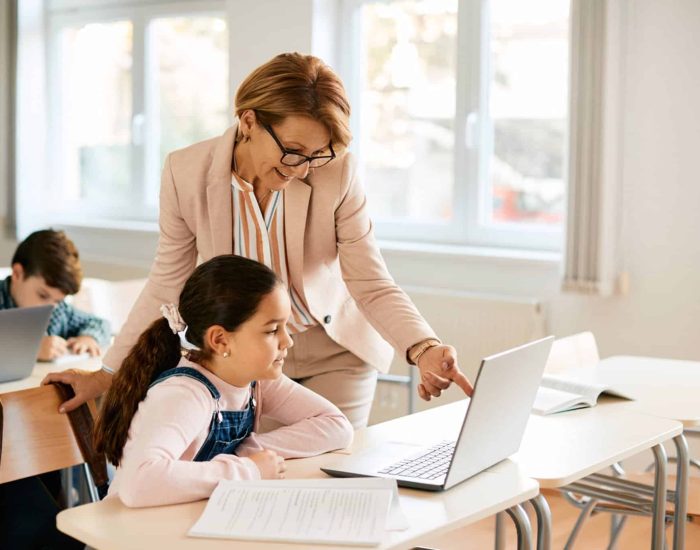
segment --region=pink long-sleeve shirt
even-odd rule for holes
[[[257,403],[254,431],[258,428],[260,416],[267,416],[284,426],[264,434],[252,433],[236,450],[236,455],[219,454],[207,462],[192,462],[208,434],[215,407],[215,400],[202,383],[185,376],[172,377],[152,387],[134,415],[120,465],[111,484],[107,498],[119,497],[126,506],[137,507],[171,504],[208,498],[221,479],[260,479],[260,473],[254,462],[246,457],[264,449],[272,450],[285,458],[307,457],[346,447],[352,442],[353,428],[338,408],[324,398],[282,375],[274,380],[261,380],[256,385],[255,396]],[[241,388],[228,384],[200,366],[183,359],[179,365],[194,368],[208,378],[221,393],[220,410],[243,410],[248,404],[250,387]]]

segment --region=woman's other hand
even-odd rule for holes
[[[75,396],[71,399],[63,403],[59,407],[59,413],[70,412],[84,403],[101,395],[111,386],[112,375],[103,370],[93,372],[74,369],[64,371],[48,374],[41,382],[42,385],[58,382],[72,386]]]

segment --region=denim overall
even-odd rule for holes
[[[216,387],[202,374],[195,369],[188,367],[179,367],[163,371],[150,386],[151,387],[173,376],[186,376],[199,381],[207,388],[216,402],[216,408],[212,417],[207,438],[193,460],[198,461],[208,461],[219,454],[234,454],[236,449],[253,430],[256,403],[254,398],[255,380],[251,383],[250,397],[247,408],[239,411],[220,411],[219,406],[220,394]]]

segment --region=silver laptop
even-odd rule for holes
[[[45,334],[53,309],[52,305],[35,307],[0,310],[0,382],[16,380],[30,376],[34,367],[42,338]]]
[[[362,476],[395,478],[400,486],[436,491],[448,489],[517,452],[519,448],[554,338],[550,336],[483,359],[477,376],[473,393],[457,441],[445,442],[416,450],[415,445],[387,443],[344,458],[321,469],[333,477],[355,477]]]

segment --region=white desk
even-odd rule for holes
[[[676,420],[682,423],[685,428],[696,428],[700,426],[700,400],[698,390],[700,386],[700,362],[636,356],[614,356],[603,360],[595,368],[575,369],[567,371],[565,375],[591,381],[596,381],[611,385],[629,394],[634,400],[626,404],[627,409],[663,418]],[[682,433],[672,439],[677,451],[676,496],[674,518],[674,549],[679,550],[685,547],[685,521],[678,521],[686,516],[689,458],[687,443]]]
[[[519,464],[526,475],[537,480],[542,488],[562,488],[604,468],[647,449],[662,450],[661,443],[682,434],[682,425],[676,421],[642,414],[628,409],[625,402],[614,400],[594,407],[557,415],[543,416],[531,415],[520,450],[512,459]],[[374,427],[373,436],[397,440],[420,441],[427,432],[437,441],[456,438],[463,418],[467,400],[428,410],[411,417],[405,417]],[[654,525],[655,548],[662,548],[665,505],[665,476],[656,483]],[[414,427],[413,436],[401,429],[400,438],[389,428],[406,427],[410,423]],[[538,540],[540,548],[549,548],[549,540]],[[541,517],[538,509],[538,518],[547,523],[543,526],[548,533],[548,517]],[[661,468],[665,470],[665,454],[661,459]],[[490,470],[498,472],[499,464]]]
[[[531,548],[529,521],[518,504],[538,496],[538,483],[523,475],[519,467],[511,461],[503,461],[495,471],[488,470],[445,492],[438,493],[406,489],[399,489],[401,506],[411,525],[407,531],[388,531],[380,548],[406,548],[416,545],[429,545],[436,535],[453,530],[511,508],[516,509],[516,527],[527,535],[523,548]],[[140,509],[129,509],[115,499],[64,510],[57,517],[57,525],[60,530],[100,550],[153,548],[160,547],[171,549],[230,549],[234,543],[230,540],[203,539],[187,538],[186,533],[204,509],[205,501],[179,505]],[[420,413],[358,431],[353,449],[358,450],[378,441],[383,441],[387,434],[395,436],[415,434],[414,423],[420,424]],[[331,454],[288,462],[287,478],[325,478],[319,467],[338,458]],[[301,545],[235,541],[236,549],[280,548],[299,549]]]
[[[700,362],[645,357],[625,356],[614,356],[601,361],[594,371],[600,380],[625,390],[634,400],[630,407],[648,414],[680,421],[687,428],[700,426]]]
[[[100,357],[96,357],[77,361],[58,364],[50,362],[37,362],[30,376],[19,380],[0,383],[0,393],[5,393],[38,387],[45,376],[52,372],[58,372],[70,369],[78,369],[94,371],[100,370],[102,364]]]

